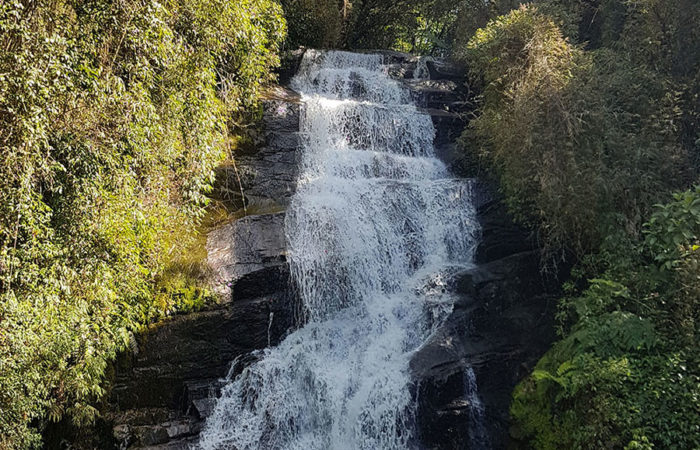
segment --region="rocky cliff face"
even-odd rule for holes
[[[435,449],[502,449],[508,447],[509,407],[512,391],[517,382],[526,376],[554,339],[553,319],[555,300],[547,281],[539,272],[539,254],[530,236],[510,221],[501,202],[489,200],[480,205],[478,210],[483,229],[483,237],[476,254],[477,267],[457,274],[451,281],[451,288],[458,298],[453,312],[432,340],[413,357],[411,368],[417,381],[419,438],[426,448]],[[480,404],[476,404],[465,378],[470,367],[476,376]],[[480,430],[469,422],[475,408],[482,408],[484,430]]]
[[[108,428],[113,431],[115,448],[184,449],[194,440],[218,392],[223,377],[234,375],[254,359],[256,350],[278,343],[295,324],[296,299],[287,268],[283,214],[295,189],[298,162],[300,101],[297,94],[280,86],[270,91],[264,103],[263,128],[259,145],[237,156],[235,170],[221,170],[219,176],[221,184],[231,187],[231,201],[254,213],[210,233],[207,244],[208,260],[215,274],[217,291],[230,301],[212,310],[176,317],[143,334],[131,353],[120,360],[105,417]],[[479,212],[484,235],[477,252],[477,267],[456,275],[450,287],[460,297],[453,313],[432,340],[414,356],[411,367],[417,383],[419,440],[425,448],[444,449],[468,448],[474,440],[467,422],[472,401],[465,383],[465,370],[473,368],[487,419],[489,439],[493,448],[504,448],[507,434],[509,397],[514,384],[524,376],[552,340],[552,303],[538,269],[537,251],[527,233],[511,224],[500,203],[483,187],[479,196]],[[464,127],[466,113],[471,110],[469,90],[457,71],[447,65],[429,61],[424,65],[431,75],[431,80],[413,80],[419,62],[415,57],[393,52],[384,52],[393,76],[404,79],[420,107],[432,116],[437,132],[435,144],[438,154],[458,171],[455,142]],[[296,63],[293,58],[284,65],[292,74]]]

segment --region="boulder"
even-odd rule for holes
[[[431,79],[456,80],[465,80],[467,72],[465,68],[457,64],[444,59],[439,59],[427,59],[425,62]]]
[[[426,80],[421,79],[417,80],[405,80],[405,84],[410,91],[413,99],[418,107],[442,110],[448,110],[460,100],[463,90],[462,85],[449,80]]]
[[[262,99],[263,113],[259,128],[253,128],[246,131],[247,138],[240,141],[235,149],[234,159],[217,168],[213,197],[228,204],[236,209],[245,207],[258,208],[283,208],[288,202],[295,190],[297,173],[297,155],[300,144],[299,119],[301,105],[299,94],[289,89],[274,85],[266,90]]]
[[[258,207],[267,208],[273,207],[284,208],[295,191],[298,172],[298,151],[300,146],[299,119],[301,105],[299,95],[292,90],[277,86],[267,89],[263,102],[263,112],[262,129],[259,133],[257,145],[242,146],[236,150],[235,163],[228,164],[217,169],[217,188],[218,194],[238,206]],[[241,194],[244,198],[241,202]]]
[[[286,288],[286,244],[284,228],[284,213],[250,215],[225,225],[209,233],[206,246],[208,264],[215,274],[216,291],[229,297],[233,293],[238,300],[270,294]]]
[[[487,263],[517,253],[531,251],[537,249],[536,239],[532,232],[514,223],[503,202],[496,198],[492,198],[478,207],[478,216],[482,229],[482,236],[476,250],[475,259],[476,264]]]
[[[225,376],[232,360],[241,355],[277,343],[292,324],[292,313],[284,293],[274,293],[266,296],[233,303],[211,310],[174,317],[154,327],[142,335],[134,352],[123,356],[117,366],[117,372],[111,392],[111,403],[119,410],[162,407],[185,412],[189,406],[186,385],[193,382],[203,382],[210,386],[212,381]]]
[[[458,298],[453,312],[430,340],[413,356],[411,368],[416,380],[418,404],[417,417],[420,442],[428,449],[456,449],[483,448],[473,443],[488,439],[492,449],[505,448],[507,442],[511,394],[514,387],[531,369],[555,338],[554,329],[555,296],[548,288],[547,280],[539,274],[539,252],[532,250],[511,254],[464,271],[454,276],[449,288]],[[466,381],[470,367],[475,375],[482,406],[474,404],[474,395]],[[477,429],[469,423],[476,407],[483,407],[484,430]]]
[[[298,70],[307,48],[301,47],[297,49],[285,51],[280,55],[280,66],[277,68],[276,72],[278,76],[278,81],[280,85],[287,85]]]
[[[422,111],[431,117],[436,132],[434,142],[435,147],[442,147],[454,143],[461,135],[466,125],[466,117],[458,113],[440,109],[423,108]]]

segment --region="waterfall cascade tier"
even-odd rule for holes
[[[403,85],[389,77],[380,55],[307,51],[291,86],[303,95],[303,109],[300,128],[303,137],[300,179],[286,216],[285,230],[291,275],[302,302],[299,328],[276,347],[261,351],[259,359],[226,385],[202,433],[199,447],[206,449],[401,449],[415,447],[414,403],[409,368],[410,359],[452,309],[452,296],[443,288],[449,273],[470,264],[479,232],[469,181],[451,178],[445,166],[434,156],[433,139],[435,132],[430,117],[417,110]]]

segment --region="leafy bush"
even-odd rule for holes
[[[621,228],[634,237],[641,232],[642,219],[663,194],[682,184],[681,173],[686,154],[678,144],[673,122],[677,115],[677,98],[667,88],[667,81],[663,76],[636,65],[622,55],[603,49],[594,53],[584,51],[568,42],[551,19],[531,7],[522,7],[480,29],[459,54],[470,68],[473,81],[483,86],[482,108],[462,140],[467,151],[477,154],[498,178],[509,207],[519,221],[538,229],[542,242],[550,252],[563,249],[581,256],[598,249],[611,227]]]
[[[291,48],[302,46],[320,48],[391,49],[421,54],[448,55],[456,41],[461,41],[466,31],[471,32],[486,24],[488,18],[507,11],[519,2],[511,0],[502,0],[486,2],[479,0],[460,0],[456,2],[451,0],[354,0],[281,0],[289,29],[286,47]]]
[[[387,48],[415,53],[445,56],[450,54],[453,47],[463,36],[481,26],[498,11],[507,11],[512,2],[508,0],[485,2],[478,0],[403,0],[399,1],[377,0],[359,0],[351,3],[350,13],[347,17],[347,35],[346,44],[352,48]]]
[[[689,191],[673,194],[674,201],[665,205],[657,205],[656,210],[646,225],[646,243],[663,269],[670,270],[676,265],[684,262],[682,256],[696,250],[693,240],[700,236],[700,186],[693,191]],[[687,249],[689,244],[693,244],[693,248]]]
[[[127,0],[51,1],[20,0],[0,3],[0,353],[0,448],[23,448],[39,446],[39,430],[46,419],[56,420],[68,413],[76,422],[89,421],[97,413],[90,403],[102,395],[101,380],[108,360],[128,342],[129,332],[177,305],[176,299],[164,303],[155,295],[156,283],[168,262],[186,245],[205,204],[215,165],[225,155],[228,139],[227,127],[243,119],[243,112],[255,102],[259,88],[271,78],[270,70],[277,62],[277,48],[285,34],[279,6],[268,0],[169,0],[164,2]]]
[[[518,423],[517,434],[521,437],[531,436],[536,447],[544,449],[567,448],[697,448],[700,444],[700,375],[698,355],[700,312],[700,249],[697,244],[700,216],[694,209],[700,201],[700,188],[675,195],[671,203],[659,206],[646,226],[646,240],[640,244],[638,266],[633,270],[612,267],[605,275],[610,279],[593,280],[582,296],[564,300],[560,306],[563,322],[574,324],[563,332],[564,336],[540,361],[532,375],[519,385],[515,392],[511,412]]]
[[[455,52],[470,68],[471,79],[482,91],[479,115],[462,138],[463,147],[492,171],[515,218],[536,230],[550,257],[556,252],[575,255],[579,262],[559,304],[560,341],[541,359],[532,374],[516,388],[511,409],[515,422],[514,434],[541,449],[584,448],[700,448],[700,376],[698,356],[698,324],[700,313],[700,189],[670,194],[698,180],[697,82],[700,71],[696,50],[700,38],[686,17],[698,17],[700,6],[681,0],[570,2],[546,0],[495,19]]]
[[[350,4],[346,1],[340,3],[336,0],[281,0],[289,30],[287,40],[287,46],[293,48],[301,46],[316,48],[334,48],[341,44],[345,22],[350,11]]]

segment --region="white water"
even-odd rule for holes
[[[409,360],[452,309],[452,298],[444,292],[444,280],[451,270],[470,263],[478,233],[469,181],[451,179],[444,165],[434,157],[432,121],[413,106],[404,86],[386,76],[381,56],[308,51],[292,86],[303,94],[304,108],[300,126],[304,136],[301,174],[298,189],[285,218],[290,268],[303,304],[304,324],[276,347],[262,351],[261,357],[227,385],[203,431],[200,444],[203,449],[365,449],[369,450],[413,448],[415,441]]]
[[[476,450],[486,450],[491,448],[490,441],[486,428],[486,421],[485,410],[478,393],[478,389],[476,381],[476,376],[472,367],[468,367],[464,374],[465,384],[465,392],[469,406],[469,448]]]

